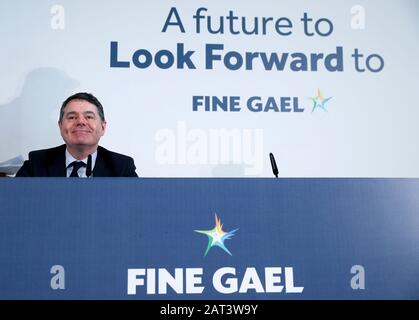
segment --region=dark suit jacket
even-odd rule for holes
[[[23,165],[16,174],[16,177],[66,177],[67,170],[65,163],[65,156],[66,144],[60,146],[48,149],[29,152],[29,160],[26,160]],[[127,156],[110,151],[98,145],[96,162],[93,171],[93,177],[138,177],[135,171],[136,167],[132,158]]]

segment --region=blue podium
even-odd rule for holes
[[[294,179],[200,179],[157,179],[105,178],[81,179],[48,178],[0,179],[0,299],[53,299],[206,300],[409,299],[419,299],[419,179],[360,179],[356,178]]]

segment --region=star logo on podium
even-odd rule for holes
[[[215,214],[215,226],[213,229],[209,230],[193,230],[196,232],[202,234],[207,235],[208,239],[208,245],[204,255],[205,257],[209,251],[212,247],[217,246],[224,250],[226,252],[231,256],[232,254],[227,248],[224,243],[224,241],[232,238],[235,233],[238,229],[235,229],[229,232],[227,232],[222,229],[222,225],[216,213]]]

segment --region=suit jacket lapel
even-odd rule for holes
[[[67,177],[67,169],[65,166],[65,155],[66,145],[62,145],[55,150],[50,158],[51,159],[48,165],[48,176],[55,177]],[[99,146],[97,150],[97,156],[95,164],[93,171],[93,177],[100,177],[109,176],[109,168],[107,168],[106,163],[107,163],[106,158],[104,154],[104,150]]]
[[[93,169],[93,177],[102,177],[107,176],[106,162],[104,159],[103,151],[102,151],[100,145],[97,150],[97,156],[94,168]]]
[[[56,149],[57,150],[56,154],[54,154],[51,158],[50,156],[51,161],[48,167],[48,176],[55,177],[66,177],[67,173],[67,169],[65,166],[65,153],[66,147],[67,146],[63,145]]]

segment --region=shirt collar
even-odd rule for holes
[[[75,159],[69,152],[67,148],[65,153],[66,157],[66,169],[72,162],[77,161],[81,161],[85,163],[87,166],[87,163],[88,157],[85,158],[80,160]],[[93,170],[97,156],[97,149],[92,155],[91,153],[92,159],[92,170]]]

